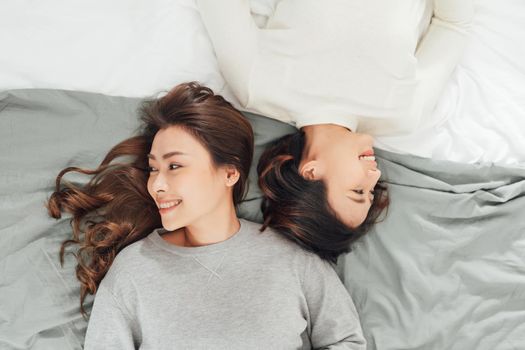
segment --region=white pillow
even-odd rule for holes
[[[223,90],[224,82],[218,68],[214,53],[194,0],[78,0],[74,1],[52,0],[33,1],[3,0],[0,15],[0,40],[2,47],[0,58],[0,90],[19,88],[49,88],[88,91],[130,97],[152,95],[184,81],[197,80],[217,90]]]

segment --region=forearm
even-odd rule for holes
[[[421,125],[425,125],[425,120],[430,116],[443,89],[460,60],[462,56],[467,43],[470,24],[473,15],[472,0],[435,0],[434,7],[434,15],[428,31],[421,41],[416,52],[417,64],[417,77],[418,83],[414,99],[414,107],[413,112]]]
[[[258,29],[251,15],[248,0],[197,0],[200,13],[213,45],[221,71],[226,81],[243,106],[247,105],[248,100],[248,83],[251,70],[257,50],[257,35]]]

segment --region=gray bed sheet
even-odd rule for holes
[[[411,157],[378,151],[382,176],[388,184],[391,201],[387,218],[356,244],[352,253],[342,257],[339,262],[341,276],[356,304],[370,349],[509,349],[525,349],[525,167],[506,168],[489,165],[469,165]]]
[[[339,260],[338,271],[356,304],[370,349],[525,349],[525,167],[504,168],[491,165],[464,165],[378,151],[378,162],[391,194],[391,205],[385,219],[355,245],[354,250]],[[43,205],[53,189],[56,173],[67,166],[95,168],[111,147],[132,134],[137,126],[138,99],[59,90],[13,90],[0,93],[0,349],[81,349],[87,323],[79,314],[79,286],[74,273],[74,258],[68,254],[64,268],[60,267],[58,259],[59,244],[71,234],[68,215],[57,221],[48,217]],[[289,126],[263,117],[247,114],[256,132],[256,160],[268,142],[294,130]],[[241,216],[257,221],[261,219],[259,210],[260,194],[255,184],[255,172],[252,168],[250,193],[239,211]],[[68,181],[85,182],[88,177],[67,175]],[[92,301],[90,296],[87,301],[89,311]]]

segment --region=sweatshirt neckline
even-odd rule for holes
[[[148,237],[157,247],[175,254],[188,256],[200,254],[205,254],[230,249],[242,242],[247,235],[248,227],[246,220],[239,218],[240,226],[239,230],[226,240],[209,245],[194,247],[189,247],[179,246],[168,242],[161,237],[162,234],[169,231],[161,227],[154,230]]]

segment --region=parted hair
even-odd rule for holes
[[[68,167],[60,171],[56,179],[56,187],[46,204],[49,216],[59,219],[63,211],[72,214],[71,223],[73,230],[72,236],[61,244],[59,257],[63,265],[67,245],[75,245],[76,275],[80,283],[80,310],[85,317],[84,301],[87,294],[94,294],[118,253],[127,246],[145,237],[155,229],[162,226],[157,206],[147,191],[147,182],[149,177],[147,156],[156,133],[160,130],[173,126],[181,127],[195,137],[209,152],[215,166],[232,165],[239,171],[240,177],[233,189],[233,201],[236,206],[242,199],[247,189],[247,181],[253,155],[254,137],[251,126],[245,117],[220,95],[214,94],[212,90],[195,82],[190,82],[178,85],[161,98],[145,101],[140,112],[141,125],[136,135],[119,143],[112,148],[97,168],[92,170],[75,167]],[[86,185],[75,185],[62,179],[69,171],[93,176]]]

